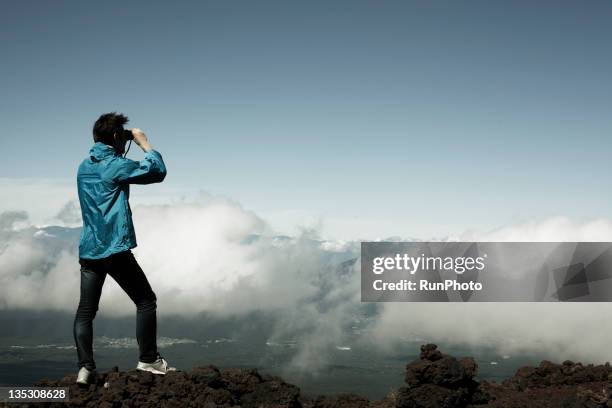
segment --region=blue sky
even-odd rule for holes
[[[333,235],[342,236],[342,228],[352,229],[350,235],[428,236],[558,215],[579,218],[611,217],[610,160],[612,121],[612,46],[612,3],[500,1],[438,2],[313,1],[309,2],[82,2],[6,1],[0,13],[0,79],[1,97],[0,178],[73,180],[77,166],[91,146],[91,127],[98,114],[116,109],[129,115],[132,125],[144,129],[169,166],[165,184],[138,190],[137,194],[203,190],[232,198],[283,226],[305,215],[336,221]],[[0,196],[19,195],[18,180],[14,189],[4,189]],[[136,149],[129,157],[140,158]]]

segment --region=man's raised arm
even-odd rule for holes
[[[157,183],[163,181],[167,173],[165,164],[160,153],[153,149],[143,131],[135,127],[132,131],[135,143],[142,148],[145,153],[145,158],[140,161],[136,161],[128,159],[122,159],[122,163],[115,176],[115,181],[119,183],[140,184],[146,184]]]

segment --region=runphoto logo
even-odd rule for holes
[[[458,274],[462,274],[467,271],[477,270],[482,271],[485,267],[486,254],[480,257],[436,257],[423,255],[416,257],[405,254],[397,254],[393,257],[377,257],[373,259],[373,273],[380,274],[392,270],[403,270],[407,271],[412,275],[419,271],[440,270],[453,271]]]

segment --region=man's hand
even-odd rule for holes
[[[134,141],[137,145],[141,147],[143,151],[147,152],[152,149],[152,148],[145,134],[141,129],[137,128],[132,128],[134,129],[131,129],[134,139]]]

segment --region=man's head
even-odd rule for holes
[[[124,132],[124,126],[129,121],[128,117],[120,113],[113,112],[102,114],[96,121],[93,128],[93,137],[95,142],[100,142],[114,147],[117,153],[123,154],[125,150],[125,145],[128,140]]]

